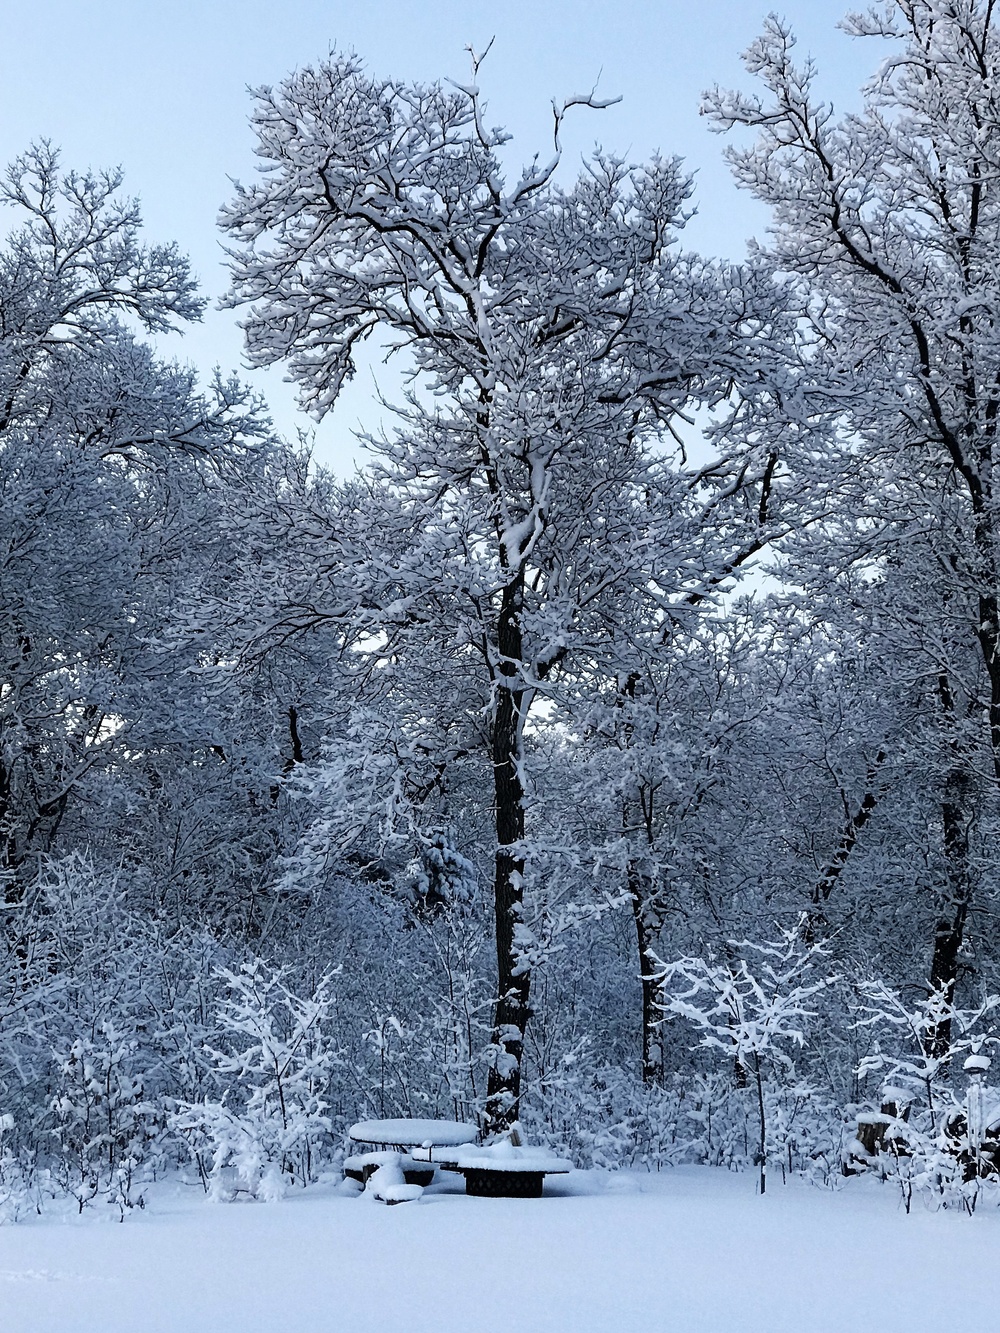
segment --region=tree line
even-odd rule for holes
[[[844,21],[850,33],[888,43],[859,113],[838,119],[774,17],[745,57],[757,91],[705,95],[738,182],[770,206],[773,227],[742,264],[719,263],[682,246],[693,183],[673,157],[638,165],[598,152],[571,178],[560,149],[564,118],[604,110],[592,97],[555,105],[551,154],[512,174],[507,134],[489,126],[476,55],[468,84],[416,85],[372,75],[358,57],[336,53],[255,94],[252,126],[262,170],[220,214],[250,366],[282,365],[315,418],[332,411],[365,340],[379,338],[403,367],[401,399],[355,476],[338,480],[273,431],[264,404],[235,377],[200,383],[145,340],[198,317],[204,304],[176,247],[147,245],[119,173],[74,174],[42,143],[10,165],[0,193],[17,218],[0,256],[0,841],[4,963],[0,1008],[0,1173],[14,1211],[50,1189],[131,1207],[150,1173],[191,1159],[211,1189],[265,1194],[313,1176],[348,1119],[369,1111],[473,1115],[493,1135],[520,1121],[590,1163],[775,1160],[813,1175],[865,1167],[855,1116],[880,1103],[934,1180],[961,1060],[988,1040],[999,966],[993,926],[1000,739],[1000,586],[994,468],[1000,389],[999,29],[989,0],[895,0]]]

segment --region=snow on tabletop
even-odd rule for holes
[[[522,1172],[565,1173],[573,1170],[573,1164],[570,1160],[556,1156],[544,1148],[512,1145],[505,1140],[488,1147],[463,1151],[455,1155],[456,1163],[460,1170],[475,1169],[498,1171]]]
[[[412,1146],[454,1146],[474,1142],[478,1135],[478,1129],[471,1124],[440,1120],[399,1118],[394,1119],[362,1121],[350,1127],[348,1137],[354,1141]]]

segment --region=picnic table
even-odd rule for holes
[[[371,1145],[372,1150],[345,1159],[345,1174],[366,1184],[371,1175],[385,1165],[400,1166],[407,1186],[431,1184],[435,1165],[464,1175],[467,1194],[484,1197],[541,1197],[545,1175],[564,1174],[573,1169],[573,1163],[542,1148],[528,1146],[519,1141],[503,1140],[485,1147],[476,1146],[478,1131],[474,1125],[453,1121],[402,1118],[359,1122],[350,1128],[347,1135],[355,1143]]]
[[[425,1185],[432,1182],[435,1164],[454,1170],[454,1150],[464,1145],[474,1144],[478,1136],[478,1127],[466,1123],[443,1120],[408,1118],[360,1121],[348,1129],[348,1136],[353,1142],[372,1145],[373,1150],[348,1157],[344,1164],[345,1175],[365,1183],[370,1175],[390,1158],[398,1159],[407,1184]]]

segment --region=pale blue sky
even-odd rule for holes
[[[747,85],[739,58],[772,7],[794,23],[802,51],[814,54],[821,67],[823,92],[843,107],[882,54],[870,43],[855,43],[835,29],[850,0],[675,0],[535,0],[353,0],[200,0],[36,0],[5,7],[0,63],[0,159],[9,160],[35,137],[47,137],[62,147],[66,166],[123,165],[129,190],[140,195],[149,238],[176,241],[189,253],[206,293],[216,299],[226,284],[214,218],[229,192],[227,176],[248,177],[253,169],[247,86],[279,81],[291,68],[323,56],[332,45],[358,50],[374,73],[424,80],[467,75],[466,45],[496,41],[479,79],[490,101],[491,120],[513,130],[519,160],[548,149],[550,100],[590,88],[599,77],[603,95],[624,95],[622,104],[605,112],[578,114],[566,136],[567,155],[575,161],[597,141],[638,161],[657,151],[681,154],[696,174],[699,215],[689,226],[687,241],[704,252],[740,258],[748,236],[763,232],[763,213],[730,183],[720,141],[698,116],[699,94],[712,83]],[[340,471],[348,467],[355,450],[350,431],[377,419],[370,369],[360,373],[317,436],[317,455]],[[215,312],[169,350],[207,371],[217,362],[226,370],[240,365],[241,341],[233,313]],[[276,371],[253,377],[267,395],[279,426],[287,433],[310,422],[295,410],[293,393]],[[381,382],[391,391],[395,378],[382,373]]]

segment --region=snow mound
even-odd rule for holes
[[[405,1183],[401,1185],[386,1186],[378,1196],[387,1204],[397,1204],[405,1202],[415,1201],[420,1198],[424,1191],[423,1186]]]
[[[418,1200],[423,1193],[423,1186],[406,1183],[403,1174],[402,1160],[398,1154],[385,1154],[389,1158],[369,1178],[366,1186],[365,1193],[388,1204],[394,1204]]]

